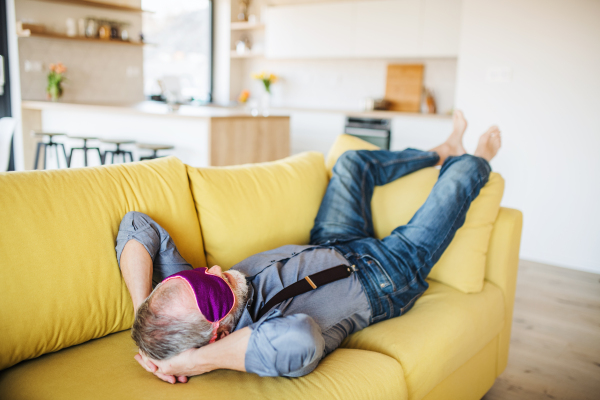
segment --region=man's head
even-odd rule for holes
[[[199,309],[195,292],[185,279],[167,279],[157,286],[151,294],[138,308],[132,331],[132,337],[140,349],[151,358],[157,360],[167,359],[191,348],[197,348],[208,344],[215,333],[221,338],[225,336],[234,329],[241,315],[245,305],[248,289],[244,275],[237,271],[233,270],[223,273],[218,265],[208,269],[208,274],[221,278],[230,286],[236,300],[230,313],[220,321],[218,331],[214,333],[215,321],[208,321]]]

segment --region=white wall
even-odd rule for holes
[[[478,134],[492,123],[499,123],[503,133],[503,149],[491,165],[506,178],[506,188],[503,205],[520,209],[525,214],[521,258],[600,273],[600,0],[464,0],[463,7],[461,41],[458,66],[457,107],[464,109],[469,122],[467,142],[473,149]],[[490,82],[485,79],[491,68],[503,68],[509,82]]]

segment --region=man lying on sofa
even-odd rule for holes
[[[474,155],[467,155],[461,142],[467,123],[459,110],[454,116],[454,129],[446,142],[428,152],[411,149],[400,151],[347,151],[338,160],[311,232],[311,246],[289,245],[249,257],[225,272],[218,266],[194,269],[182,258],[168,233],[148,216],[138,212],[127,213],[120,225],[116,248],[121,271],[132,298],[136,316],[131,335],[140,349],[135,358],[143,368],[170,383],[187,382],[187,377],[219,369],[228,369],[251,372],[264,376],[300,377],[312,371],[323,357],[337,348],[347,336],[376,322],[402,315],[408,311],[429,286],[425,279],[464,222],[470,205],[487,181],[491,170],[489,163],[501,146],[500,132],[495,125],[482,135]],[[407,225],[398,227],[384,240],[375,239],[370,206],[375,186],[385,184],[417,170],[441,164],[440,176],[426,201]]]

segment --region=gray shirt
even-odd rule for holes
[[[257,313],[264,304],[283,288],[314,273],[342,264],[349,265],[348,261],[333,247],[288,245],[252,256],[232,267],[246,275],[249,286],[248,302],[235,330],[248,327],[252,330],[245,357],[246,370],[262,376],[302,376],[312,371],[323,357],[338,347],[345,337],[367,326],[371,316],[369,303],[357,276],[354,272],[350,277],[336,281],[280,303],[264,315],[260,320],[256,320]],[[193,267],[182,258],[169,234],[147,215],[137,212],[128,212],[121,222],[116,242],[117,259],[120,264],[120,257],[126,243],[133,239],[142,244],[149,253],[153,261],[153,279],[154,285],[173,274]]]
[[[348,261],[334,248],[314,246],[289,245],[251,256],[231,268],[246,274],[250,289],[247,306],[235,330],[249,326],[252,332],[246,353],[245,364],[246,370],[262,376],[302,376],[312,371],[323,357],[337,348],[348,335],[362,329],[368,325],[371,314],[367,298],[356,274],[331,283],[285,301],[276,306],[256,322],[256,316],[264,304],[283,288],[314,273],[342,264],[349,265]]]

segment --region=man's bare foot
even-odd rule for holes
[[[501,133],[498,127],[494,125],[492,126],[480,137],[478,145],[474,153],[475,156],[481,157],[485,159],[489,162],[493,159],[499,150],[501,146]]]
[[[461,110],[455,110],[453,114],[453,130],[446,143],[450,145],[452,148],[453,155],[462,155],[467,152],[463,146],[463,137],[467,127],[467,122]]]
[[[465,154],[466,152],[462,142],[465,131],[467,127],[467,122],[463,114],[460,110],[456,110],[453,115],[453,131],[444,143],[430,150],[431,151],[437,152],[440,158],[438,165],[441,165],[448,156],[459,156]]]

